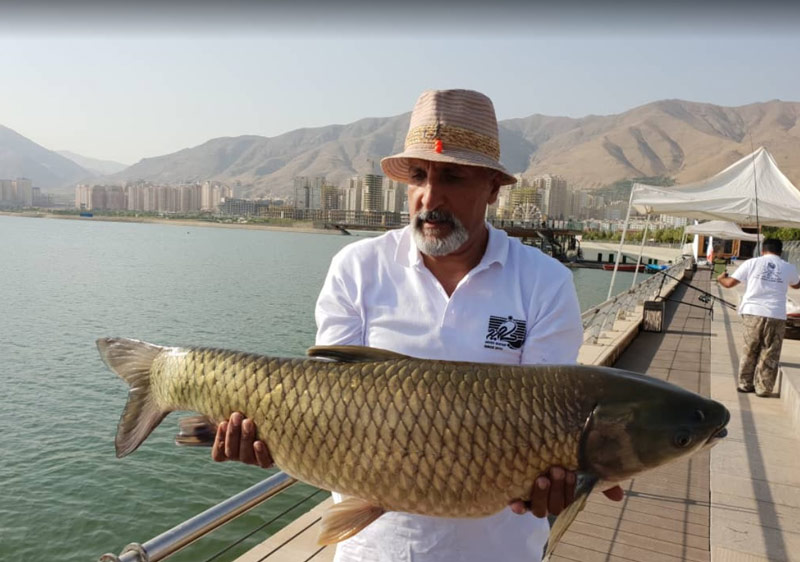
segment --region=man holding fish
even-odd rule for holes
[[[317,303],[317,345],[309,350],[310,359],[283,358],[212,348],[163,346],[126,338],[101,338],[96,343],[104,363],[131,386],[114,442],[118,458],[134,452],[171,411],[196,411],[201,417],[181,423],[180,444],[208,444],[214,435],[212,458],[268,466],[274,462],[290,476],[336,493],[337,503],[323,514],[318,542],[337,545],[337,562],[527,561],[540,559],[545,540],[550,554],[595,487],[601,488],[715,445],[725,434],[730,415],[724,405],[663,381],[623,370],[574,364],[582,338],[578,304],[569,271],[554,260],[485,224],[485,208],[496,200],[500,186],[514,182],[500,163],[497,123],[490,99],[475,91],[424,91],[414,110],[404,152],[381,161],[385,174],[408,185],[411,226],[348,245],[334,257]],[[611,499],[621,500],[622,490],[616,486],[605,492]],[[548,535],[547,514],[559,514]]]
[[[346,246],[333,260],[316,306],[317,345],[353,345],[380,348],[419,358],[499,364],[575,364],[582,337],[580,311],[570,272],[557,261],[489,226],[485,220],[486,207],[496,201],[500,187],[517,182],[499,161],[500,150],[498,128],[492,101],[481,93],[467,90],[424,91],[413,110],[404,152],[381,160],[383,171],[391,179],[408,184],[410,226]],[[537,479],[528,501],[513,501],[507,509],[489,517],[453,519],[395,512],[386,513],[337,547],[336,562],[408,562],[483,561],[501,556],[504,561],[538,561],[548,535],[547,514],[557,515],[575,499],[576,474],[555,465]],[[237,413],[219,426],[211,456],[217,461],[235,460],[267,467],[273,463],[266,445],[256,439],[254,422]],[[604,492],[610,499],[621,500],[623,490],[617,486]]]

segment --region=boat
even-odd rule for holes
[[[622,271],[635,272],[637,267],[636,264],[618,264],[617,269],[618,271]],[[606,263],[608,264],[603,264],[603,270],[608,271],[613,271],[615,268],[615,264],[610,264]],[[643,264],[639,264],[638,269],[639,273],[647,270],[647,266]]]
[[[654,273],[668,269],[669,265],[647,264],[639,264],[638,271],[641,272]],[[632,272],[636,271],[636,264],[618,264],[617,269],[619,271],[625,271]],[[608,271],[613,271],[616,266],[612,263],[607,263],[602,265],[602,269]]]

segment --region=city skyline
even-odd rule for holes
[[[37,20],[22,8],[12,10],[0,25],[0,71],[16,85],[4,91],[6,111],[0,110],[0,123],[52,150],[68,150],[88,157],[132,164],[143,158],[172,153],[217,138],[252,134],[271,137],[296,129],[350,123],[366,117],[385,117],[407,113],[422,89],[460,87],[479,89],[493,98],[500,120],[538,114],[574,117],[615,114],[656,100],[673,98],[735,106],[774,99],[795,100],[800,89],[800,75],[793,71],[800,41],[789,25],[794,8],[773,9],[768,3],[755,8],[731,7],[724,18],[680,3],[662,13],[620,4],[603,10],[577,4],[556,10],[501,3],[493,11],[468,4],[462,17],[416,21],[402,14],[349,11],[305,19],[285,6],[277,19],[265,12],[250,22],[243,18],[222,17],[216,23],[205,9],[173,29],[167,24],[181,13],[177,6],[168,6],[162,17],[146,13],[125,23],[126,11],[102,16],[98,5],[79,3],[75,13],[42,16]],[[79,24],[82,12],[94,16]]]

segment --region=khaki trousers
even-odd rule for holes
[[[785,328],[785,320],[752,315],[741,315],[744,335],[744,347],[740,360],[738,383],[740,388],[747,390],[755,388],[756,394],[771,394],[776,380]]]

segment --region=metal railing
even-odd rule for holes
[[[628,314],[633,313],[637,306],[645,301],[654,299],[659,295],[665,276],[657,272],[651,275],[633,288],[618,294],[598,305],[582,313],[582,322],[584,330],[584,344],[596,344],[604,332],[612,329],[617,319],[624,319]],[[680,278],[691,263],[691,258],[686,258],[672,266],[665,272],[674,277]]]
[[[237,494],[154,538],[142,544],[134,543],[127,545],[119,556],[112,554],[105,554],[100,557],[99,562],[156,562],[162,560],[175,553],[217,528],[257,506],[296,482],[296,480],[281,471],[274,475]]]

